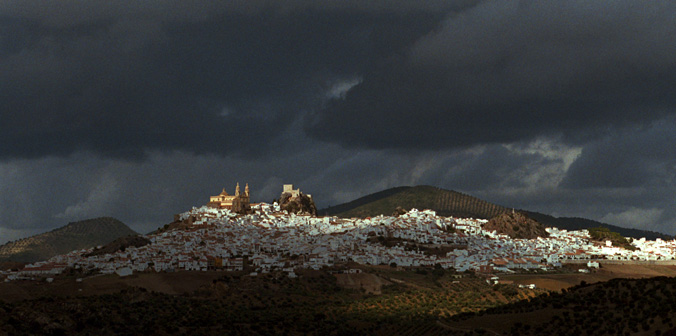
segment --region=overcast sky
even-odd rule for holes
[[[248,182],[254,201],[270,201],[280,195],[282,183],[291,183],[313,196],[321,209],[394,186],[425,184],[460,191],[503,205],[561,216],[579,216],[619,225],[676,234],[676,24],[676,1],[384,1],[338,0],[148,1],[0,0],[0,243],[53,229],[72,221],[112,215],[143,234],[171,221],[174,214],[205,204],[210,196]]]

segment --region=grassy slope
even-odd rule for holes
[[[108,217],[102,217],[102,218],[90,219],[82,221],[69,223],[68,225],[45,233],[8,243],[0,247],[0,260],[8,260],[24,262],[33,262],[41,260],[45,260],[55,255],[67,253],[73,250],[101,245],[104,245],[119,237],[138,234],[123,223],[116,219]]]

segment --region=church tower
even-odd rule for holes
[[[238,182],[236,186],[235,196],[239,196],[240,194],[240,187]]]
[[[248,197],[249,197],[249,188],[248,183],[246,183],[245,188],[245,196]]]

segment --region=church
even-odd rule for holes
[[[247,182],[245,188],[244,193],[241,193],[239,183],[237,183],[234,195],[229,195],[224,188],[220,194],[215,196],[211,196],[208,204],[206,205],[208,206],[221,209],[227,209],[232,210],[234,205],[241,205],[238,208],[242,206],[248,208],[250,202],[249,187]]]

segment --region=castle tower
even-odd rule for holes
[[[246,183],[245,188],[245,196],[247,197],[251,196],[249,194],[249,188],[248,183]]]
[[[235,196],[239,196],[240,194],[240,187],[238,182],[236,186]]]

